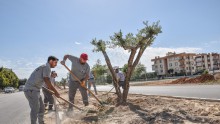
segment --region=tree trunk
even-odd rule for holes
[[[118,97],[117,100],[118,104],[121,104],[122,100],[122,96],[119,85],[118,86],[116,75],[112,66],[109,58],[106,52],[104,51],[102,51],[103,54],[107,65],[112,75],[113,79],[113,81],[116,93]]]
[[[136,53],[136,49],[133,49],[131,52],[128,62],[128,68],[126,73],[125,82],[125,86],[123,91],[123,95],[122,102],[124,104],[126,104],[127,100],[127,96],[129,91],[129,87],[130,87],[129,83],[132,72],[132,64]]]
[[[130,86],[128,79],[126,82],[125,80],[125,87],[123,91],[123,96],[122,101],[123,99],[122,104],[126,105],[127,99],[128,94]]]

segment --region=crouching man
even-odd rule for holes
[[[80,85],[82,85],[85,86],[86,82],[89,78],[90,67],[87,63],[88,57],[88,55],[84,53],[83,52],[80,56],[80,58],[70,55],[65,55],[62,62],[61,60],[61,64],[64,65],[65,65],[65,61],[68,59],[72,62],[72,66],[71,70],[75,76],[83,83],[81,84],[70,74],[69,85],[69,101],[73,103],[74,103],[74,100],[77,89],[79,88],[79,90],[81,94],[83,101],[84,105],[87,106],[89,105],[87,93],[86,89],[85,89]],[[67,110],[72,111],[73,109],[73,107],[70,103],[69,105],[69,109]]]
[[[48,91],[44,88],[49,88],[48,87],[45,82],[43,85],[43,87],[46,87],[41,89],[43,90],[42,91],[44,95],[44,101],[45,109],[48,105],[49,102],[49,104],[48,110],[53,110],[54,99],[52,94]],[[55,80],[56,76],[57,78],[57,74],[54,70],[53,72],[52,70],[50,80],[53,86],[56,87],[57,86]]]
[[[45,82],[49,89],[55,92],[56,97],[60,97],[59,93],[57,91],[52,85],[50,80],[51,68],[53,68],[57,66],[58,59],[56,57],[52,56],[51,55],[48,59],[47,63],[35,69],[33,73],[30,76],[25,85],[24,92],[25,95],[29,103],[30,109],[31,109],[30,116],[31,120],[31,124],[36,124],[37,118],[39,123],[40,124],[44,124],[43,115],[44,117],[44,106],[41,95],[40,94],[40,90],[42,87],[44,82]]]

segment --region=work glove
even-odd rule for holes
[[[84,81],[81,81],[81,85],[82,87],[86,87],[86,81],[82,80]]]

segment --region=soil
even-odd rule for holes
[[[129,85],[134,86],[160,86],[173,85],[192,84],[202,84],[202,85],[206,84],[210,85],[211,84],[220,84],[220,73],[216,74],[214,76],[209,74],[203,74],[203,75],[191,78],[187,77],[183,77],[175,80],[176,79],[157,80],[159,81],[150,81],[142,83],[135,83]]]
[[[194,83],[204,83],[211,82],[215,81],[215,79],[213,75],[207,74],[203,74],[203,75],[192,78],[189,78],[185,77],[172,81],[171,84],[179,84]]]
[[[73,112],[67,112],[68,105],[60,100],[60,105],[59,105],[61,109],[64,113],[62,120],[62,124],[163,124],[172,123],[176,124],[200,123],[216,124],[220,124],[220,102],[212,102],[201,100],[194,100],[182,99],[166,97],[155,96],[139,95],[128,95],[127,106],[116,106],[116,95],[112,93],[108,95],[102,95],[105,93],[99,93],[98,97],[102,101],[106,103],[104,107],[100,106],[96,100],[92,97],[89,98],[90,105],[85,108],[82,102],[81,96],[78,91],[75,100],[75,105],[82,108],[87,111],[81,112],[76,109],[73,110]],[[67,92],[61,95],[67,99]]]

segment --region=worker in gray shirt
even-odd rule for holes
[[[61,64],[64,65],[65,65],[65,61],[68,59],[72,62],[72,66],[71,71],[76,75],[74,76],[78,77],[80,81],[81,79],[82,84],[80,84],[77,80],[73,78],[71,74],[70,73],[69,80],[69,102],[70,100],[73,104],[74,102],[74,100],[77,89],[79,88],[80,93],[81,93],[84,105],[87,106],[89,105],[87,93],[86,89],[84,89],[81,85],[85,86],[86,83],[85,83],[89,78],[90,67],[87,62],[88,58],[88,55],[86,53],[82,53],[80,56],[80,58],[70,55],[65,55],[62,62],[61,60]],[[69,109],[67,110],[72,111],[73,109],[73,107],[70,103],[69,105]]]
[[[36,124],[37,118],[39,123],[39,124],[43,124],[44,122],[43,118],[44,114],[44,106],[41,95],[40,94],[40,89],[41,89],[44,82],[45,82],[49,89],[53,91],[54,91],[55,95],[59,98],[60,96],[56,89],[52,86],[50,79],[51,68],[53,68],[57,66],[58,59],[56,57],[52,56],[51,55],[48,59],[47,63],[35,69],[33,73],[30,76],[25,85],[24,92],[25,95],[29,103],[29,105],[31,109],[30,115],[31,119],[31,124]]]
[[[125,84],[125,78],[124,74],[120,71],[119,72],[119,68],[117,67],[115,67],[115,72],[117,77],[117,81],[119,85],[120,88],[121,86],[124,90]]]
[[[48,110],[52,110],[53,108],[54,100],[53,96],[50,92],[43,88],[42,87],[42,91],[44,95],[44,103],[45,109],[48,105],[49,102],[49,105]],[[55,78],[57,77],[57,73],[54,71],[52,71],[51,74],[50,80],[53,86],[56,87]],[[45,82],[43,85],[43,87],[48,88],[48,87]]]
[[[89,75],[88,86],[89,91],[91,89],[91,85],[93,85],[95,93],[97,96],[97,91],[95,81],[95,75],[94,71],[91,71]],[[90,96],[90,93],[88,93],[88,96]]]

